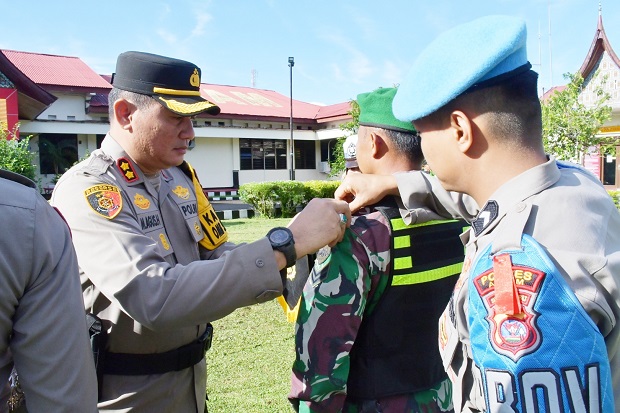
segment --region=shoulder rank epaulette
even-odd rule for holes
[[[119,170],[127,182],[130,183],[135,181],[139,179],[139,177],[134,168],[130,160],[123,157],[116,160],[116,164]]]

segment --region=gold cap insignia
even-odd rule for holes
[[[195,68],[193,73],[190,77],[190,84],[195,87],[199,87],[200,85],[200,75],[197,68]]]

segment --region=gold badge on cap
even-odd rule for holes
[[[89,187],[84,192],[85,198],[91,208],[98,214],[108,219],[111,219],[117,216],[120,212],[122,208],[122,197],[119,188],[113,185],[104,184],[100,184]]]
[[[195,87],[199,87],[200,85],[200,75],[197,68],[195,68],[193,74],[191,75],[189,80],[191,85]]]

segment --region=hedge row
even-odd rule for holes
[[[618,209],[620,210],[620,190],[613,191],[609,190],[611,191],[608,191],[614,201],[615,204]]]
[[[242,201],[251,205],[257,214],[267,218],[273,218],[277,215],[285,218],[292,217],[313,198],[333,198],[335,191],[340,183],[339,181],[322,181],[317,180],[304,182],[296,181],[275,181],[256,183],[250,183],[244,184],[239,187],[239,196]]]

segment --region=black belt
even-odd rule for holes
[[[207,350],[211,347],[213,328],[211,324],[207,324],[206,331],[195,341],[179,348],[162,353],[143,354],[121,353],[116,353],[106,352],[103,369],[103,374],[114,375],[142,375],[161,374],[174,371],[179,371],[193,366],[203,359]]]

